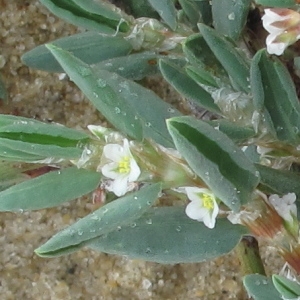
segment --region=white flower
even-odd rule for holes
[[[213,193],[209,190],[204,188],[192,187],[185,187],[185,191],[188,197],[191,202],[187,206],[185,210],[186,213],[189,218],[202,222],[209,228],[214,228],[217,215],[218,215],[219,209],[216,199]]]
[[[292,223],[294,219],[297,215],[297,207],[295,203],[296,199],[296,197],[295,193],[288,193],[281,198],[276,194],[270,195],[269,200],[270,204],[274,207],[278,214],[286,221],[290,223]]]
[[[140,169],[132,155],[130,151],[128,139],[124,139],[123,146],[116,144],[109,144],[105,145],[103,149],[103,153],[104,157],[110,161],[101,168],[102,174],[108,178],[113,179],[110,184],[106,186],[108,190],[114,192],[117,196],[121,196],[132,189],[132,183],[137,180],[141,172]]]
[[[262,18],[263,23],[263,27],[270,33],[266,40],[267,49],[268,53],[272,54],[281,55],[287,47],[297,41],[300,37],[300,30],[299,26],[300,22],[300,14],[295,11],[289,9],[281,8],[275,8],[271,9],[265,9],[265,14]]]

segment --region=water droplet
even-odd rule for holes
[[[229,14],[228,17],[229,20],[235,20],[235,13],[233,12]]]
[[[134,200],[137,200],[139,198],[136,196],[134,196]]]
[[[123,71],[124,69],[124,67],[119,67],[118,70]]]
[[[89,68],[85,67],[79,67],[78,70],[81,76],[85,77],[91,75],[91,70]]]
[[[151,225],[152,223],[152,219],[148,219],[146,220],[146,224],[147,224]]]
[[[130,226],[133,228],[134,228],[138,225],[136,223],[132,223]]]
[[[182,227],[180,225],[176,227],[176,231],[179,232],[181,231]]]
[[[112,65],[112,63],[108,62],[109,63],[105,63],[106,68],[107,67],[111,67]]]
[[[94,92],[93,91],[93,95],[96,99],[97,98],[99,97],[98,93]]]
[[[91,218],[92,220],[101,221],[101,217],[100,217],[96,215],[92,215]]]
[[[147,205],[149,206],[153,204],[149,201],[147,201]]]
[[[83,231],[79,230],[78,229],[78,234],[79,236],[83,235]]]
[[[93,233],[97,230],[94,229],[90,229],[90,233]]]
[[[24,209],[19,209],[18,211],[19,213],[23,213],[24,211]]]
[[[151,123],[149,122],[147,122],[145,123],[146,127],[150,127],[151,125]]]
[[[103,209],[103,214],[106,214],[108,211],[108,209],[106,208]]]
[[[117,231],[120,231],[122,229],[121,226],[118,226],[117,229]]]
[[[58,171],[57,174],[60,175],[61,173],[61,171]]]
[[[120,114],[121,111],[119,107],[115,107],[115,109],[114,107],[115,113]]]
[[[173,108],[169,107],[168,110],[169,113],[174,113],[175,111]]]
[[[98,87],[102,88],[106,87],[107,84],[106,81],[100,78],[97,80],[97,83]]]
[[[151,249],[148,247],[147,247],[145,252],[148,254],[151,253]]]

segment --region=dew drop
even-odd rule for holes
[[[108,209],[106,208],[103,209],[103,214],[106,214],[108,211]]]
[[[147,122],[145,123],[146,127],[150,127],[151,125],[151,123],[149,122]]]
[[[228,17],[229,20],[235,20],[235,13],[233,12],[229,14]]]
[[[151,225],[152,223],[152,219],[148,219],[146,220],[146,224],[147,224]]]
[[[118,226],[117,229],[117,231],[121,231],[122,227],[121,229],[121,226]]]
[[[90,229],[90,233],[93,233],[97,230],[94,229]]]
[[[83,231],[79,230],[78,229],[78,234],[79,236],[83,235]]]
[[[106,81],[100,78],[97,80],[97,83],[98,87],[102,88],[106,87],[107,84]]]
[[[148,246],[146,249],[146,253],[148,254],[151,253],[151,250]]]
[[[133,228],[134,228],[138,225],[136,223],[132,223],[130,226]]]
[[[181,231],[182,227],[180,225],[176,227],[176,231],[179,232]]]
[[[169,107],[168,110],[169,113],[174,113],[176,111],[174,109]]]
[[[153,204],[149,201],[147,201],[147,205],[149,206]]]
[[[78,72],[79,70],[80,75],[84,77],[91,75],[91,70],[89,68],[85,67],[79,67]]]
[[[120,114],[121,111],[119,107],[115,107],[114,109],[116,114]]]
[[[137,200],[139,198],[136,196],[134,196],[134,200]]]
[[[93,91],[93,95],[95,98],[99,98],[99,97],[98,93],[94,92]]]

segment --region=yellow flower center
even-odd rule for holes
[[[130,158],[129,156],[125,156],[119,161],[118,166],[118,172],[121,173],[129,173],[130,171]]]
[[[203,207],[210,210],[214,208],[214,200],[212,196],[207,194],[202,194],[201,196],[203,203]]]

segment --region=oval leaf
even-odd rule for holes
[[[184,96],[208,110],[213,112],[220,113],[219,107],[215,104],[213,99],[210,94],[206,91],[187,75],[183,68],[171,63],[170,61],[164,60],[160,60],[159,64],[161,72],[166,80],[180,93]]]
[[[111,73],[105,70],[96,69],[87,65],[67,52],[52,46],[48,45],[49,49],[74,81],[101,113],[118,129],[122,132],[138,140],[145,138],[150,138],[167,147],[172,146],[172,141],[165,124],[165,120],[170,117],[180,115],[180,112],[175,109],[157,96],[151,91],[129,80],[127,80],[115,73]]]
[[[228,36],[234,40],[237,40],[240,36],[243,29],[246,23],[248,14],[250,8],[251,0],[212,0],[212,7],[213,21],[215,29],[220,33],[224,35]]]
[[[139,259],[161,263],[188,263],[205,261],[230,252],[235,246],[246,231],[244,227],[231,224],[227,219],[221,219],[217,221],[216,226],[212,231],[203,224],[192,220],[186,216],[182,207],[157,207],[150,210],[130,225],[126,226],[90,241],[85,245],[95,250],[112,254],[125,255],[132,259]]]
[[[173,0],[163,0],[165,1],[157,0],[148,0],[148,1],[151,5],[158,13],[160,16],[169,27],[174,31],[176,30],[177,24],[176,14],[177,14]]]
[[[11,187],[1,192],[0,193],[0,211],[36,210],[45,208],[54,207],[66,202],[82,196],[94,190],[98,185],[100,180],[101,174],[99,173],[71,167],[60,171],[54,171],[30,180],[21,183]]]
[[[255,107],[263,116],[270,132],[280,140],[294,144],[299,144],[300,120],[300,106],[294,84],[288,72],[281,62],[278,59],[269,57],[264,49],[258,52],[257,52],[252,61],[251,70],[251,78],[250,78],[254,103]]]
[[[116,36],[110,36],[91,31],[89,32],[85,32],[58,39],[51,42],[54,45],[60,48],[67,50],[87,64],[93,64],[115,57],[126,55],[130,53],[132,49],[132,45],[122,37]],[[63,72],[63,69],[47,48],[43,45],[41,45],[24,54],[21,59],[29,67],[51,72]]]
[[[244,277],[243,282],[249,296],[253,298],[255,300],[282,300],[281,296],[276,289],[270,279],[262,275],[255,274],[251,274]]]
[[[61,18],[75,25],[91,30],[95,30],[102,33],[109,34],[114,34],[118,26],[120,25],[120,31],[126,31],[129,29],[128,24],[124,22],[121,25],[120,22],[121,16],[118,20],[114,19],[107,18],[98,14],[92,13],[83,9],[79,6],[72,0],[40,0],[40,2],[48,8],[52,13]]]
[[[52,45],[45,45],[51,52],[66,72],[88,98],[105,117],[109,121],[121,131],[138,140],[141,140],[142,136],[142,127],[140,121],[133,112],[129,104],[125,102],[119,94],[107,81],[107,76],[104,78],[96,75],[94,70],[89,66],[68,52],[56,47]]]
[[[201,33],[214,54],[232,79],[241,89],[242,91],[246,92],[250,92],[249,79],[249,69],[248,62],[244,56],[235,48],[233,44],[217,33],[217,31],[209,27],[202,24],[199,24],[198,26]]]
[[[158,197],[161,190],[161,184],[159,183],[145,187],[137,192],[129,194],[119,199],[109,203],[83,218],[54,236],[48,241],[37,249],[34,251],[40,256],[47,257],[58,256],[66,253],[64,252],[71,247],[82,244],[82,243],[94,238],[108,233],[132,222],[146,212]]]
[[[252,193],[259,181],[259,175],[253,164],[235,144],[224,134],[202,121],[189,117],[178,117],[168,120],[167,124],[170,133],[178,150],[186,160],[195,173],[204,181],[213,192],[220,199],[230,208],[235,211],[239,210],[241,204],[248,202],[251,198]]]

